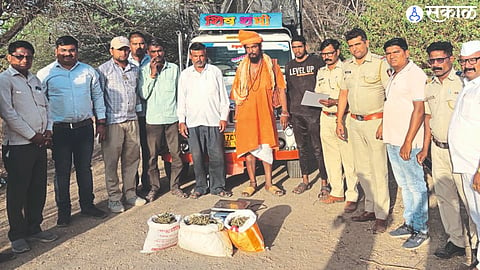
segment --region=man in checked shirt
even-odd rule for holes
[[[129,40],[126,37],[120,36],[112,39],[110,46],[110,53],[112,57],[110,60],[99,66],[100,82],[104,93],[104,97],[106,108],[106,135],[102,143],[103,157],[105,165],[105,176],[106,186],[109,198],[108,207],[113,213],[119,213],[125,210],[121,200],[123,196],[127,205],[139,206],[143,205],[147,202],[141,198],[136,196],[136,181],[135,177],[137,170],[140,158],[139,128],[136,111],[137,98],[136,89],[138,78],[138,67],[128,61],[128,57],[130,50]],[[117,171],[119,158],[121,161],[121,168],[123,184],[123,193],[119,187],[119,179]]]

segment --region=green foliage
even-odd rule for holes
[[[164,0],[160,1],[150,0],[141,1],[137,0],[82,0],[76,1],[52,0],[49,10],[42,15],[38,16],[17,35],[16,39],[24,39],[33,43],[37,51],[32,71],[36,71],[54,60],[54,45],[57,38],[63,35],[72,35],[80,41],[79,56],[80,60],[95,67],[106,61],[111,57],[109,51],[109,42],[113,37],[121,35],[128,36],[129,32],[138,31],[144,33],[147,37],[155,37],[160,39],[165,45],[167,61],[176,62],[178,58],[177,47],[177,38],[175,31],[180,28],[177,16],[177,0]]]
[[[406,39],[409,45],[411,59],[423,68],[428,68],[426,61],[427,57],[426,48],[430,43],[437,41],[450,41],[454,47],[454,55],[458,55],[461,43],[475,39],[479,39],[480,35],[480,13],[475,19],[471,20],[460,18],[450,18],[443,22],[437,22],[433,21],[426,16],[425,6],[477,6],[479,1],[473,0],[468,1],[462,0],[448,1],[448,4],[440,0],[417,0],[395,1],[384,1],[366,0],[366,10],[359,16],[350,18],[351,27],[358,26],[366,31],[372,52],[383,55],[383,44],[388,40],[395,37],[402,37]],[[424,17],[420,22],[416,23],[409,22],[406,17],[406,9],[412,5],[416,5],[422,8],[424,12]]]

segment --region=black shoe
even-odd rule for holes
[[[99,209],[92,205],[93,206],[81,210],[81,214],[88,216],[94,217],[102,219],[106,217],[107,217],[107,213]]]
[[[16,257],[14,253],[10,252],[6,253],[0,253],[0,263],[3,262],[4,262],[14,259]]]
[[[153,190],[153,189],[149,191],[145,198],[147,201],[148,202],[153,202],[156,198],[157,194],[157,190]]]
[[[59,215],[57,222],[57,226],[60,227],[65,227],[69,226],[70,222],[70,216]]]
[[[444,259],[449,259],[455,256],[465,256],[465,248],[459,247],[449,241],[446,245],[445,247],[437,249],[434,254],[436,257]]]
[[[477,264],[478,266],[479,262],[476,258],[469,266],[469,269],[477,269]]]

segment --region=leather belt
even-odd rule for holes
[[[436,145],[440,148],[445,149],[449,149],[449,147],[448,143],[444,142],[441,142],[434,137],[432,135],[432,140],[435,144]]]
[[[330,116],[337,116],[337,112],[332,112],[322,111],[325,115]],[[347,114],[350,112],[348,111],[346,112],[344,113]]]
[[[335,116],[338,114],[336,112],[332,112],[322,111],[325,115],[330,116]]]
[[[79,122],[73,123],[62,122],[58,122],[54,123],[54,127],[58,127],[71,129],[75,129],[87,126],[93,124],[93,120],[90,118]]]
[[[361,115],[351,114],[351,117],[356,120],[361,121],[366,121],[370,120],[379,119],[383,118],[383,112],[377,112],[379,113],[375,113],[367,115]]]

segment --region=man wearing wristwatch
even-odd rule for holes
[[[106,213],[94,206],[93,181],[91,163],[95,136],[98,135],[100,141],[105,140],[105,128],[106,122],[104,98],[99,79],[99,75],[93,67],[78,61],[78,41],[70,36],[63,36],[57,39],[55,51],[57,60],[38,71],[37,75],[42,82],[42,86],[48,98],[53,125],[47,126],[47,130],[53,131],[53,144],[52,153],[55,164],[55,188],[58,213],[57,226],[69,226],[71,214],[70,187],[70,178],[73,156],[73,163],[75,167],[77,183],[79,188],[79,197],[81,213],[85,215],[100,218],[106,217]],[[96,128],[94,133],[93,116],[96,120]]]

